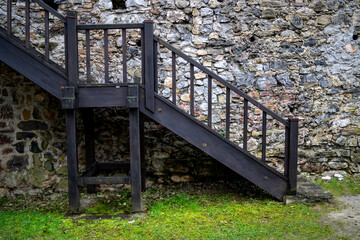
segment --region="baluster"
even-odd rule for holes
[[[266,161],[266,136],[267,114],[264,110],[263,112],[262,121],[262,161]]]
[[[8,0],[7,3],[7,33],[9,37],[10,37],[10,36],[12,32],[11,20],[12,18],[12,0]]]
[[[209,75],[208,77],[208,125],[211,129],[212,123],[212,79]]]
[[[126,29],[122,29],[122,42],[123,58],[123,82],[126,83],[127,83],[127,47],[126,43],[127,45],[126,36]]]
[[[88,29],[86,29],[86,61],[87,77],[87,83],[90,84],[91,82],[91,71],[90,64],[91,60],[90,53],[90,30]]]
[[[46,9],[45,11],[45,59],[48,63],[49,59],[49,13]]]
[[[104,29],[104,57],[105,73],[105,83],[108,83],[109,81],[109,64],[108,59],[109,61],[108,46],[108,30],[106,29]]]
[[[145,40],[144,42],[145,36],[145,31],[143,28],[141,31],[141,53],[142,57],[141,55],[142,69],[142,85],[143,83],[146,87],[147,85],[145,79]]]
[[[247,151],[247,140],[248,124],[248,100],[246,99],[244,99],[244,115],[243,136],[243,149]]]
[[[26,0],[25,3],[25,21],[26,19],[25,28],[25,38],[26,48],[30,49],[30,0]]]
[[[194,115],[194,65],[192,64],[190,64],[190,112],[193,117]]]
[[[157,93],[158,93],[158,43],[155,41],[153,41],[154,60],[154,92]]]
[[[225,129],[226,133],[226,138],[228,138],[229,140],[230,134],[230,88],[226,87],[226,131]]]
[[[176,106],[176,55],[173,51],[172,54],[172,101]]]

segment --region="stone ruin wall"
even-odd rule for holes
[[[360,10],[359,1],[341,0],[308,1],[304,0],[261,0],[239,1],[193,0],[160,1],[126,0],[124,6],[120,0],[69,0],[60,4],[58,10],[65,15],[67,9],[77,10],[79,23],[139,23],[147,19],[154,20],[155,34],[174,45],[250,95],[283,117],[297,116],[300,120],[299,139],[299,171],[303,174],[317,174],[326,175],[359,173],[360,156],[360,85],[359,58]],[[2,194],[47,191],[62,191],[66,189],[66,166],[64,126],[64,118],[59,102],[2,64],[1,69],[1,93],[0,136],[1,158],[0,187]],[[147,171],[155,182],[183,182],[214,174],[220,165],[158,125],[146,120]],[[97,159],[128,160],[127,114],[123,110],[111,109],[107,111],[97,109]],[[132,82],[141,78],[139,56],[139,31],[128,32],[129,56],[128,75]],[[195,105],[199,120],[206,121],[207,78],[200,72],[195,70]],[[165,49],[159,49],[159,66],[160,95],[171,98],[171,76],[169,54]],[[178,58],[177,104],[187,111],[189,103],[189,78],[188,67]],[[214,128],[222,134],[224,128],[224,88],[214,82],[213,110]],[[283,147],[274,143],[283,137],[279,127],[269,121],[274,130],[269,131],[269,163],[278,169],[282,166],[278,159],[283,155]],[[254,111],[250,113],[249,148],[255,155],[259,155],[261,132],[259,125],[262,112]],[[121,63],[121,34],[115,32],[109,34],[114,74],[111,79],[115,82],[120,82],[122,69],[115,67]],[[102,45],[94,42],[92,60],[92,78],[94,82],[102,77],[102,59],[95,57],[102,53]],[[63,43],[55,21],[50,30],[55,32],[51,41],[53,59],[62,65],[61,51]],[[233,140],[241,139],[242,128],[241,119],[235,119],[242,109],[232,109],[232,129],[230,135]],[[32,41],[41,52],[41,31],[33,30]],[[84,162],[83,138],[79,143],[80,163]],[[241,100],[232,95],[232,106],[241,105]],[[85,52],[80,50],[79,57],[82,67]],[[21,37],[21,27],[15,29]],[[101,32],[99,36],[93,35],[94,39],[101,39]],[[0,18],[5,15],[0,11]],[[79,128],[83,127],[80,119]]]

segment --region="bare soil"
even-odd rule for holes
[[[324,220],[332,225],[338,236],[346,238],[360,240],[360,195],[346,195],[344,196],[339,196],[335,198],[342,204],[342,208],[340,210],[334,211],[328,214],[328,219]]]

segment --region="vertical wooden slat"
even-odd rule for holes
[[[208,125],[211,129],[212,123],[212,79],[209,75],[208,77]]]
[[[173,51],[172,54],[172,101],[176,106],[176,55]]]
[[[226,90],[226,131],[225,129],[226,133],[226,138],[228,138],[229,140],[230,134],[230,88],[227,87]]]
[[[154,92],[157,93],[158,93],[158,43],[155,41],[153,41],[154,60]]]
[[[145,100],[146,108],[149,110],[153,112],[154,110],[154,85],[155,87],[154,78],[154,55],[153,57],[154,52],[153,45],[154,47],[153,21],[151,20],[145,20],[144,23],[144,63],[143,67],[145,76]]]
[[[144,116],[141,112],[139,116],[140,130],[140,147],[141,165],[141,192],[144,192],[146,189],[146,172],[145,153],[145,131],[144,120]]]
[[[291,118],[293,119],[288,119],[289,123],[289,158],[288,169],[289,189],[289,193],[292,194],[296,194],[297,186],[297,171],[298,151],[298,119],[296,118]]]
[[[91,60],[90,53],[90,31],[88,28],[85,33],[86,33],[86,61],[87,77],[87,83],[90,84],[91,82],[91,68],[90,64]]]
[[[12,0],[8,0],[7,3],[7,32],[8,36],[10,36],[12,32],[12,26],[11,22],[12,18]]]
[[[49,13],[46,9],[45,11],[45,59],[48,63],[49,59]]]
[[[65,71],[67,75],[68,73],[68,32],[67,23],[64,23],[64,37],[65,53]]]
[[[108,30],[106,29],[104,29],[104,64],[105,70],[104,68],[105,72],[105,83],[108,83],[109,81],[109,62],[108,45]]]
[[[194,115],[194,65],[190,64],[190,112],[193,117]]]
[[[141,60],[142,68],[141,66],[142,72],[142,76],[141,83],[145,85],[146,87],[145,82],[146,82],[145,77],[145,30],[143,29],[141,29]],[[145,27],[145,24],[144,25]]]
[[[80,198],[78,184],[78,163],[77,156],[76,133],[76,114],[74,109],[70,109],[65,111],[66,123],[66,135],[67,143],[66,141],[67,151],[67,156],[68,178],[69,205],[71,212],[79,212],[80,204]]]
[[[90,170],[93,166],[95,162],[95,152],[94,131],[94,110],[91,108],[84,108],[83,110],[82,108],[82,113],[84,125],[85,139],[85,151],[86,165],[86,169],[89,173],[91,171]],[[96,185],[87,185],[87,192],[90,193],[95,193],[96,191]],[[87,176],[91,177],[91,174]]]
[[[126,29],[122,29],[122,43],[123,59],[123,82],[126,83],[127,83],[127,48],[126,33]]]
[[[287,176],[288,176],[289,162],[289,140],[290,134],[289,127],[287,126],[285,126],[285,148],[284,155],[285,153],[284,166],[284,175]]]
[[[26,0],[25,3],[25,42],[26,48],[28,48],[29,50],[30,44],[30,0]]]
[[[243,149],[247,151],[247,142],[248,126],[248,100],[246,99],[244,99],[244,114],[243,131]]]
[[[262,119],[262,161],[266,162],[266,131],[267,125],[266,127],[267,123],[267,114],[264,110],[263,112]]]

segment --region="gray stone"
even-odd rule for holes
[[[143,0],[126,0],[126,7],[145,7],[147,6],[147,2]]]
[[[43,169],[39,168],[33,168],[29,170],[29,181],[32,185],[34,187],[41,188],[43,186],[46,179],[45,171]]]
[[[188,0],[175,0],[175,4],[178,8],[182,9],[188,7],[190,5],[190,1]]]
[[[296,195],[288,195],[284,197],[284,203],[287,204],[302,202],[333,202],[334,200],[332,194],[326,191],[319,186],[313,183],[302,177],[298,177],[297,184],[297,190]]]
[[[26,169],[26,168],[28,164],[28,156],[26,155],[23,156],[15,155],[10,159],[12,160],[7,161],[6,166],[7,164],[7,168],[11,171],[21,170]]]
[[[289,74],[285,73],[284,74],[280,74],[276,75],[276,80],[283,85],[289,87],[294,87],[294,82],[291,81],[289,77]]]
[[[258,78],[256,86],[259,90],[267,90],[271,88],[272,86],[276,86],[277,84],[277,82],[275,78],[273,77],[262,77]]]
[[[301,17],[297,15],[293,15],[292,17],[291,15],[290,22],[294,27],[299,29],[303,28],[303,21]]]
[[[213,10],[210,8],[201,8],[200,10],[200,14],[202,17],[207,16],[212,16],[213,14]]]
[[[329,162],[328,165],[330,168],[335,170],[346,169],[348,166],[349,165],[345,162]]]
[[[18,140],[22,140],[35,138],[38,136],[35,133],[31,132],[17,132],[16,135],[16,139]]]
[[[38,121],[34,120],[31,120],[27,121],[22,121],[17,125],[21,130],[25,131],[42,130],[47,130],[48,128],[48,126],[43,122]]]
[[[276,13],[275,9],[269,8],[265,9],[262,12],[262,18],[265,19],[271,19],[276,18]]]

